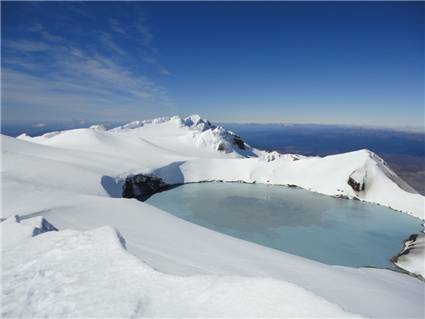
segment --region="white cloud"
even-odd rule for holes
[[[121,26],[119,22],[115,19],[110,19],[109,21],[111,29],[117,33],[124,34],[124,35],[127,34],[123,28]]]
[[[173,107],[173,102],[166,89],[140,72],[144,64],[153,66],[159,74],[168,75],[168,71],[158,60],[158,51],[153,45],[153,35],[144,21],[136,12],[135,22],[124,23],[112,18],[105,21],[109,24],[110,30],[89,30],[82,42],[80,33],[76,42],[72,27],[59,35],[54,34],[42,24],[36,23],[25,29],[33,34],[31,38],[7,39],[2,43],[7,49],[2,60],[2,103],[5,110],[26,106],[28,110],[47,110],[52,113],[67,110],[70,114],[76,112],[101,116],[107,114],[123,115],[123,110],[129,114],[136,114],[163,110]],[[131,47],[131,51],[126,51],[126,47]],[[38,40],[34,40],[35,33]],[[133,67],[141,63],[140,67]]]
[[[138,34],[139,34],[138,41],[142,43],[145,48],[149,53],[142,58],[147,63],[156,66],[159,73],[163,75],[169,75],[171,74],[164,65],[159,62],[159,51],[153,44],[154,36],[147,25],[145,16],[144,16],[143,12],[139,11],[138,13],[139,17],[133,25]]]
[[[36,128],[41,128],[46,127],[46,124],[44,123],[38,123],[31,125]]]
[[[29,63],[24,59],[14,58],[14,64],[3,67],[2,74],[2,100],[4,105],[21,104],[54,108],[69,108],[73,111],[82,112],[88,114],[95,112],[117,113],[124,108],[141,111],[168,107],[172,106],[172,101],[168,96],[167,90],[144,76],[132,72],[127,68],[108,57],[97,55],[91,55],[80,48],[73,48],[57,46],[49,49],[48,57],[51,65],[41,72],[34,72],[33,66],[37,66],[37,63]],[[19,65],[21,69],[15,69],[15,65]]]
[[[47,31],[41,24],[37,23],[36,23],[29,29],[30,31],[38,33],[46,40],[54,42],[57,42],[62,40],[62,37],[58,36],[59,35],[54,35]]]
[[[112,51],[121,55],[125,55],[127,53],[117,45],[113,40],[111,35],[107,33],[103,32],[101,32],[100,36],[100,40],[101,42],[107,49],[112,50]]]
[[[153,47],[152,46],[153,35],[150,31],[147,26],[146,27],[142,21],[139,21],[139,22],[135,24],[136,28],[139,32],[142,38],[143,43],[145,46],[146,47],[155,52],[157,52],[157,49]]]

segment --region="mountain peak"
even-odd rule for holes
[[[196,127],[203,131],[211,128],[214,129],[215,127],[216,126],[212,125],[210,121],[202,118],[200,115],[196,114],[192,114],[184,119],[183,122],[186,126],[192,127]]]

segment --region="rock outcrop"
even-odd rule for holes
[[[358,192],[366,190],[365,189],[365,185],[366,171],[364,168],[361,168],[357,169],[351,173],[347,182],[352,188],[354,191]]]
[[[238,136],[236,134],[233,138],[233,143],[239,147],[239,149],[244,150],[245,150],[245,145],[244,141]]]
[[[422,234],[412,234],[409,238],[404,241],[404,246],[397,256],[392,258],[392,262],[397,266],[420,278],[425,279],[425,234],[421,233]]]
[[[144,201],[154,194],[161,191],[168,189],[170,185],[166,183],[160,178],[156,176],[152,175],[136,174],[138,175],[132,175],[127,177],[124,182],[123,187],[122,197],[127,198],[135,198],[141,201]]]

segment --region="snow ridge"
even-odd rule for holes
[[[424,219],[424,197],[416,192],[394,173],[380,157],[367,149],[323,157],[307,157],[295,154],[283,154],[261,151],[251,147],[234,133],[212,123],[196,114],[184,118],[178,116],[157,118],[152,120],[137,121],[106,131],[100,126],[94,126],[88,129],[79,129],[48,133],[34,138],[22,134],[18,139],[50,146],[84,152],[84,157],[92,157],[95,153],[109,158],[108,163],[103,159],[99,160],[96,154],[96,162],[90,165],[105,163],[103,174],[114,179],[124,179],[129,175],[143,173],[167,172],[166,176],[159,176],[169,183],[179,183],[220,180],[225,181],[239,181],[289,185],[293,185],[326,195],[347,198],[354,198],[383,205]]]
[[[191,142],[200,147],[208,148],[213,150],[222,151],[229,153],[235,152],[243,156],[256,156],[253,152],[251,147],[247,144],[237,135],[233,132],[225,129],[223,127],[214,125],[208,120],[202,118],[197,113],[184,118],[178,116],[168,117],[162,117],[150,120],[135,121],[110,130],[110,132],[128,131],[129,130],[141,128],[150,124],[162,124],[167,123],[174,124],[176,127],[190,129],[192,133],[185,137],[186,141]]]

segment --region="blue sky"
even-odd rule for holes
[[[231,2],[187,3],[148,2],[128,3],[72,2],[2,2],[2,120],[41,121],[76,119],[99,120],[130,120],[167,115],[198,113],[212,120],[230,122],[288,122],[402,126],[424,126],[424,3],[366,2],[291,3],[287,2],[251,3]]]

